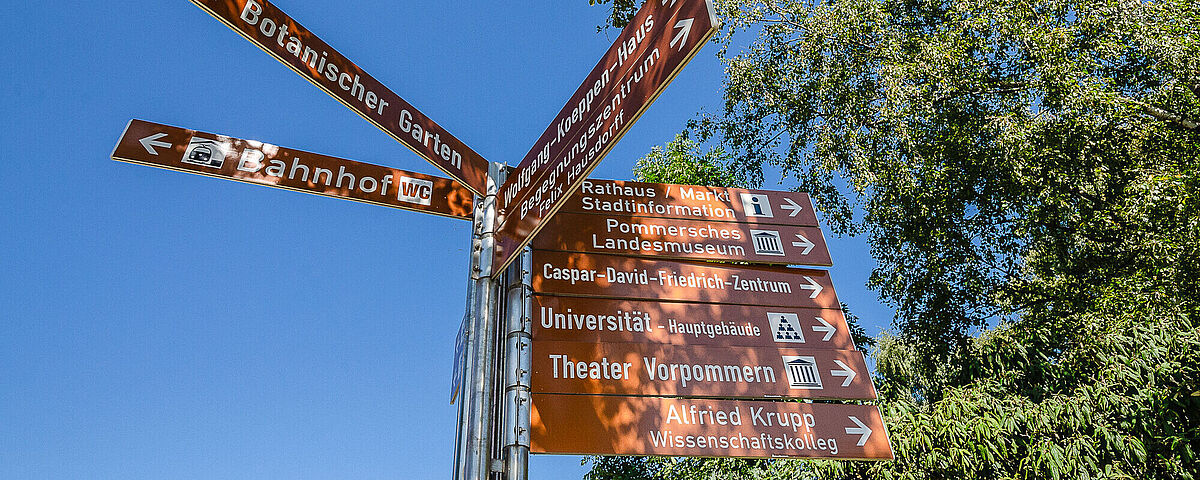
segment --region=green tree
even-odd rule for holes
[[[646,182],[672,183],[732,187],[747,187],[748,180],[732,165],[730,156],[720,147],[705,151],[702,146],[682,135],[678,136],[664,147],[655,147],[635,165],[634,173],[636,180]]]
[[[762,461],[650,458],[595,458],[589,478],[1200,478],[1200,5],[1192,0],[1019,0],[1015,1],[833,0],[822,2],[717,0],[723,24],[719,54],[726,67],[724,106],[689,123],[684,138],[696,140],[668,164],[698,157],[726,177],[760,185],[764,169],[782,172],[791,188],[809,192],[834,233],[867,235],[878,265],[869,282],[897,312],[891,332],[876,339],[877,385],[898,460],[891,462]],[[719,163],[696,153],[704,144],[721,153]],[[628,18],[631,4],[615,4],[612,19]],[[659,175],[660,181],[712,177]],[[663,164],[653,153],[643,164]],[[688,172],[678,165],[662,172]]]

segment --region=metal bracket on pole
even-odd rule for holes
[[[506,464],[505,480],[527,480],[530,441],[531,403],[530,383],[532,358],[532,289],[531,285],[532,255],[528,248],[521,253],[520,258],[510,266],[506,273],[508,314],[505,360],[505,401],[503,438]]]
[[[477,204],[473,226],[471,262],[468,286],[468,338],[462,378],[461,399],[459,405],[453,480],[487,480],[492,470],[493,423],[493,407],[495,393],[497,314],[500,310],[498,283],[491,278],[496,214],[495,197],[499,187],[504,182],[505,169],[503,165],[492,163],[489,169],[487,192]]]

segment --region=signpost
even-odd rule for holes
[[[877,406],[787,402],[764,399],[869,400],[877,398],[862,352],[855,349],[827,271],[760,264],[831,265],[807,195],[630,182],[588,181],[535,239],[530,281],[536,294],[531,301],[532,331],[531,387],[533,408],[530,451],[541,453],[708,456],[778,458],[888,459],[893,455]],[[750,262],[761,265],[701,262],[695,260]]]
[[[489,163],[465,144],[389,89],[267,0],[191,0],[198,6],[364,118],[461,183],[477,195],[485,193]]]
[[[782,347],[851,350],[855,348],[842,312],[838,309],[797,308],[654,301],[648,300],[570,297],[538,295],[532,299],[532,335],[540,341],[564,341],[606,343],[627,343],[717,346]]]
[[[255,184],[468,220],[472,217],[473,198],[470,191],[452,180],[307,152],[269,144],[180,128],[135,119],[130,121],[111,156],[116,160]]]
[[[266,0],[191,0],[206,11],[455,179],[446,179],[235,138],[132,119],[111,156],[116,160],[474,221],[467,307],[457,338],[450,402],[459,404],[455,480],[491,480],[502,469],[507,480],[526,480],[528,453],[713,456],[776,458],[888,459],[893,456],[878,407],[868,405],[806,402],[823,399],[871,400],[877,398],[862,351],[856,350],[828,271],[779,265],[832,266],[831,258],[808,196],[802,193],[601,180],[585,178],[711,36],[719,24],[709,0],[647,0],[516,168],[490,163]]]
[[[533,395],[531,450],[543,453],[882,459],[893,457],[877,406],[763,401],[778,398],[868,400],[877,398],[862,352],[855,350],[827,271],[762,265],[767,264],[830,266],[831,260],[807,194],[600,180],[586,180],[532,242],[533,334],[531,388]]]
[[[764,224],[814,227],[818,225],[809,196],[804,193],[701,186],[588,179],[581,183],[580,190],[563,204],[562,211],[566,212],[619,215],[673,219],[734,222],[755,225]]]
[[[833,309],[841,308],[826,270],[666,261],[607,255],[535,251],[533,261],[533,287],[536,292],[578,296],[656,300],[670,300],[712,303]]]
[[[821,230],[817,227],[801,227],[778,225],[757,225],[701,220],[664,219],[621,215],[594,215],[560,212],[547,222],[547,228],[535,238],[531,245],[538,249],[617,254],[646,257],[706,260],[745,261],[767,264],[830,266],[831,261]]]
[[[544,225],[543,221],[553,215],[572,194],[609,151],[714,32],[719,24],[709,0],[652,0],[645,3],[502,186],[497,194],[498,222],[495,265],[502,270]]]
[[[878,407],[869,405],[661,398],[533,394],[533,417],[535,427],[531,433],[532,451],[543,453],[619,455],[655,455],[769,458],[823,458],[843,460],[884,460],[894,458]]]
[[[868,377],[865,361],[860,351],[771,347],[711,346],[617,343],[552,342],[537,339],[533,341],[532,390],[537,393],[642,395],[739,398],[780,397],[818,399],[875,399],[876,393]]]

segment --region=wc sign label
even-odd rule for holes
[[[430,205],[432,197],[433,185],[431,181],[401,176],[398,183],[399,191],[397,200],[423,205]]]

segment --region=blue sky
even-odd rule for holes
[[[9,1],[0,7],[4,100],[0,107],[0,174],[7,186],[0,191],[0,464],[0,478],[74,479],[311,478],[447,478],[451,468],[456,409],[448,404],[454,339],[465,304],[468,222],[114,162],[108,155],[131,117],[431,174],[439,171],[186,0],[47,4]],[[613,40],[616,31],[596,33],[607,12],[584,1],[486,2],[279,0],[279,7],[491,161],[517,163]],[[593,173],[592,178],[629,179],[633,163],[653,146],[665,143],[701,108],[719,108],[722,71],[711,44],[698,55]],[[862,240],[829,238],[837,291],[875,334],[892,316],[863,285],[872,265]],[[534,456],[530,479],[579,478],[579,457]]]

